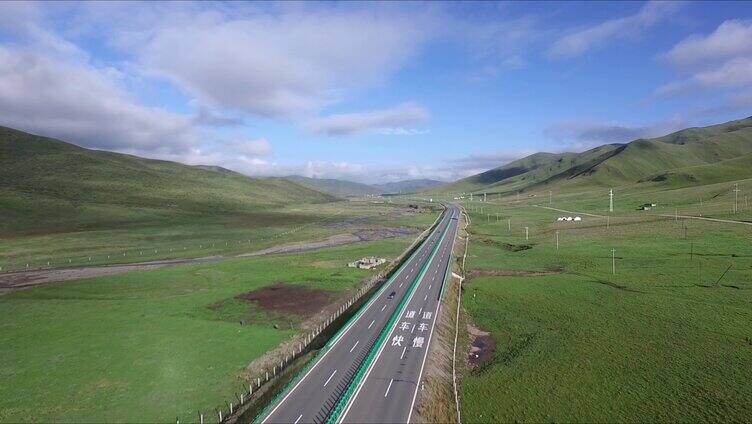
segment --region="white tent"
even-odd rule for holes
[[[574,216],[574,221],[580,221],[582,220],[581,217],[577,216],[575,218]]]

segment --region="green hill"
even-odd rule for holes
[[[157,223],[200,215],[239,215],[266,210],[291,203],[309,203],[334,201],[334,197],[285,180],[251,178],[222,168],[189,166],[173,162],[145,159],[129,155],[85,149],[59,140],[34,135],[0,126],[0,214],[3,218],[0,227],[2,233],[33,231],[37,232],[92,228],[104,228],[133,223]]]
[[[314,178],[299,176],[289,176],[284,178],[315,190],[331,194],[337,196],[358,196],[388,194],[411,193],[427,190],[437,187],[445,183],[440,181],[428,179],[422,179],[406,180],[382,184],[366,184],[343,180],[336,179]]]
[[[444,182],[430,179],[414,179],[412,180],[405,180],[389,183],[374,185],[372,186],[375,187],[383,194],[413,193],[427,190],[435,188],[445,184]]]
[[[288,180],[312,189],[337,196],[353,196],[376,195],[381,194],[379,189],[370,185],[338,179],[314,178],[299,176],[295,175],[282,178],[282,180]]]
[[[751,157],[752,151],[752,117],[744,119],[701,128],[690,128],[657,138],[636,140],[626,144],[608,144],[580,153],[538,153],[442,187],[437,191],[454,193],[465,192],[511,193],[528,191],[552,186],[581,187],[601,187],[643,184],[682,186],[693,184],[706,184],[752,177]]]

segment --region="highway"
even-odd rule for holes
[[[415,252],[356,315],[329,343],[292,387],[264,411],[257,421],[263,423],[319,423],[327,421],[338,402],[344,404],[343,392],[353,394],[342,418],[376,422],[406,422],[411,413],[433,329],[433,322],[438,310],[438,301],[457,228],[459,209],[449,206],[434,230]],[[378,410],[381,406],[362,403],[379,396],[378,405],[388,405],[386,410]],[[387,325],[390,324],[388,339],[378,338]],[[392,324],[390,319],[397,312],[401,317]],[[407,311],[412,311],[411,318],[401,319]],[[353,381],[356,375],[363,376],[362,381]],[[381,340],[388,343],[374,345]],[[393,344],[393,340],[400,340],[398,344]],[[384,382],[392,386],[388,390]],[[385,397],[384,390],[390,391]]]
[[[451,218],[448,232],[430,263],[425,274],[401,311],[399,319],[394,323],[384,344],[379,347],[375,358],[337,421],[348,423],[405,423],[411,420],[418,394],[422,387],[421,383],[429,346],[433,337],[436,317],[438,316],[443,285],[457,231],[459,211],[456,207],[451,207],[448,213]]]

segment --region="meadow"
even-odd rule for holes
[[[423,228],[432,222],[431,214],[411,213],[402,204],[376,204],[356,200],[316,204],[301,204],[282,206],[268,210],[245,212],[241,214],[211,214],[182,216],[178,214],[168,221],[134,223],[127,225],[116,225],[72,231],[64,230],[22,234],[0,233],[0,267],[3,272],[36,269],[141,262],[168,259],[219,256],[231,256],[255,251],[281,244],[321,238],[347,232],[346,225],[337,224],[355,219],[354,225],[375,226],[381,225]]]
[[[461,385],[462,419],[468,422],[556,421],[571,422],[648,422],[746,421],[752,414],[752,388],[748,380],[752,367],[752,226],[667,217],[662,214],[699,214],[726,219],[749,220],[751,210],[743,205],[736,214],[731,213],[732,185],[725,183],[698,187],[647,189],[643,186],[616,190],[616,212],[609,214],[607,190],[552,193],[550,206],[548,190],[525,196],[494,197],[487,203],[464,201],[472,221],[463,306],[478,329],[489,332],[496,346],[488,361],[465,369]],[[546,209],[542,206],[587,213],[581,222],[556,222],[557,217],[575,214]],[[660,205],[655,211],[636,211],[638,205],[653,201]],[[749,187],[749,180],[740,182],[740,188]]]
[[[199,410],[211,414],[246,383],[241,376],[249,363],[300,331],[307,317],[262,309],[257,303],[241,301],[237,296],[280,283],[303,287],[328,295],[330,303],[319,310],[332,307],[357,288],[363,279],[379,271],[347,268],[345,263],[364,256],[375,255],[391,258],[398,256],[414,239],[408,236],[304,253],[231,259],[217,263],[175,267],[51,285],[16,291],[0,296],[0,337],[3,341],[0,350],[0,422],[142,422],[195,421]]]

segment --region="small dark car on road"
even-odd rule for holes
[[[397,292],[393,291],[388,295],[388,299],[393,299],[395,297],[396,293]]]

